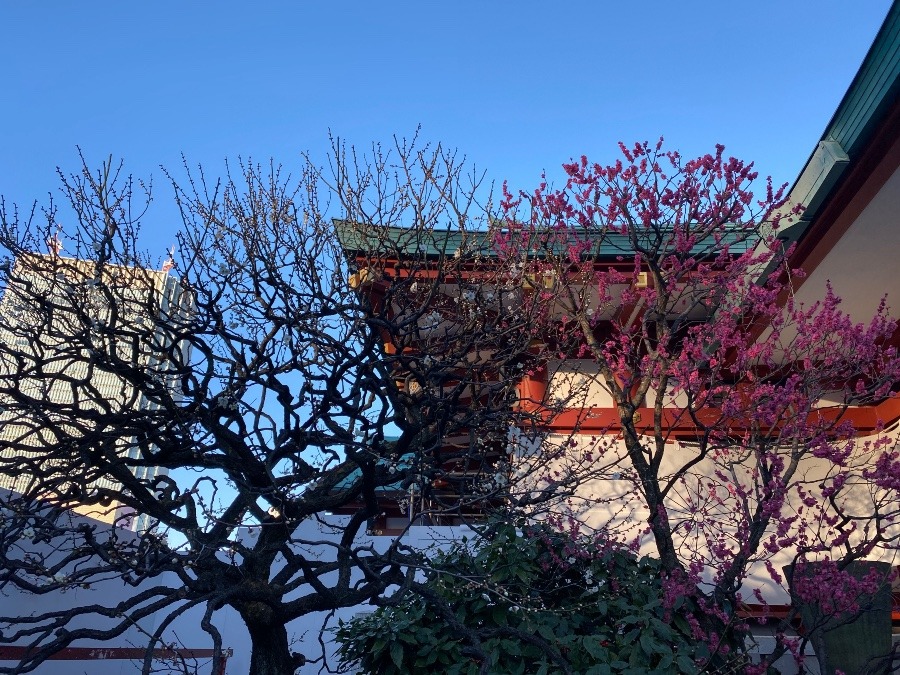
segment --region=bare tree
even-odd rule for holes
[[[331,164],[324,172],[307,161],[296,178],[276,167],[245,163],[219,181],[185,168],[185,179],[171,181],[184,222],[178,249],[162,267],[140,249],[139,231],[151,193],[112,165],[61,178],[67,205],[24,214],[3,205],[0,238],[5,257],[0,276],[4,294],[0,314],[0,473],[13,490],[1,498],[0,584],[43,595],[117,576],[131,587],[114,607],[85,605],[39,615],[1,617],[2,641],[30,647],[12,673],[34,670],[52,653],[83,639],[109,640],[152,613],[163,616],[148,641],[144,673],[170,624],[189,608],[202,608],[202,624],[217,650],[223,645],[216,614],[227,606],[239,612],[252,639],[252,674],[291,673],[306,657],[291,654],[287,624],[298,616],[367,602],[412,579],[414,556],[399,537],[387,551],[377,552],[364,537],[398,495],[405,495],[407,521],[457,522],[507,500],[514,471],[506,460],[511,428],[528,430],[533,414],[513,403],[537,330],[521,299],[521,271],[479,262],[492,255],[490,206],[476,201],[481,183],[452,152],[402,142],[360,158],[337,142]],[[329,513],[344,513],[348,518],[335,542],[302,535],[303,527]],[[138,523],[138,534],[69,517],[71,509],[123,525]]]

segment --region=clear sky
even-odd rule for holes
[[[178,168],[182,152],[192,164],[202,162],[208,173],[221,174],[224,159],[240,156],[295,165],[304,149],[325,162],[329,129],[358,146],[410,133],[421,123],[425,137],[459,149],[498,182],[508,178],[513,186],[533,188],[545,168],[552,177],[562,161],[585,153],[595,162],[613,159],[617,141],[654,140],[664,134],[670,147],[697,154],[723,142],[730,154],[757,161],[757,168],[781,182],[793,180],[810,154],[860,64],[889,7],[889,0],[706,0],[572,0],[566,3],[477,1],[229,1],[79,2],[46,0],[0,4],[0,195],[24,205],[57,188],[55,168],[78,169],[77,144],[93,166],[112,154],[138,177],[154,176],[156,201],[145,222],[146,245],[162,258],[177,226],[160,165]]]

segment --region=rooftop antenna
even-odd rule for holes
[[[168,256],[167,260],[163,264],[161,269],[163,273],[167,273],[174,267],[175,263],[174,259],[175,251],[175,245],[173,244],[167,252]]]
[[[59,236],[62,227],[57,224],[57,228],[52,237],[48,237],[47,242],[49,251],[53,256],[58,257],[63,246]]]

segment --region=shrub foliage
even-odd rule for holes
[[[489,536],[475,544],[464,542],[439,555],[417,589],[367,615],[341,624],[337,632],[342,666],[349,671],[386,675],[428,671],[450,675],[485,673],[537,674],[578,673],[589,675],[697,672],[696,661],[708,661],[707,647],[691,638],[696,607],[692,598],[683,595],[666,600],[659,562],[598,538],[574,537],[545,525],[533,525],[521,530],[508,523],[492,527]]]

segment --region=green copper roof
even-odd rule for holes
[[[831,120],[822,140],[836,140],[852,158],[866,142],[876,124],[880,122],[889,107],[895,103],[900,92],[900,4],[894,2],[863,63]]]
[[[362,476],[362,472],[360,468],[356,468],[334,486],[333,491],[339,491],[346,490],[355,486]],[[395,463],[399,471],[407,471],[413,467],[414,453],[408,453],[401,456]],[[374,491],[383,493],[392,492],[400,492],[404,491],[403,480],[398,480],[397,482],[382,486],[376,487]],[[382,467],[388,467],[391,463],[385,459],[379,459],[376,463]]]
[[[341,245],[348,254],[395,256],[399,258],[452,256],[457,255],[494,257],[496,253],[490,233],[484,231],[428,230],[392,226],[382,227],[359,224],[336,218],[333,222]],[[555,255],[565,255],[568,245],[577,241],[587,244],[583,257],[613,259],[620,256],[629,257],[634,251],[627,236],[616,232],[588,231],[573,233],[567,239],[547,231],[534,234],[529,247],[536,257],[549,250]],[[744,252],[750,243],[740,236],[740,232],[736,230],[724,238],[725,242],[733,247],[736,253]],[[717,253],[721,248],[710,239],[698,241],[691,253],[701,255],[712,249]],[[650,245],[652,231],[648,230],[646,241]]]
[[[791,187],[789,198],[790,205],[802,204],[805,208],[800,218],[778,232],[785,246],[803,240],[820,210],[842,183],[848,169],[866,148],[876,130],[900,97],[900,3],[894,1],[860,68],[806,163]],[[763,278],[772,270],[770,265],[759,274]]]
[[[493,255],[493,249],[487,232],[471,231],[466,232],[435,229],[409,228],[360,224],[348,220],[334,219],[333,223],[339,240],[345,251],[349,253],[389,255],[393,253],[405,256],[422,255],[432,257],[452,255],[457,251],[479,252],[483,255]]]
[[[790,240],[798,240],[836,186],[847,168],[863,150],[877,127],[900,96],[900,3],[894,2],[860,68],[826,128],[818,144],[792,186],[790,195],[791,203],[801,203],[807,208],[800,221],[794,225]]]

